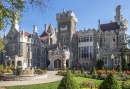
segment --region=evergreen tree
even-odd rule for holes
[[[104,67],[105,66],[102,66],[102,70],[105,70]]]
[[[95,71],[95,67],[93,67],[90,74],[94,73]]]
[[[77,83],[74,79],[71,73],[69,72],[71,71],[67,71],[66,75],[63,77],[57,89],[79,89],[79,87]]]
[[[119,83],[116,78],[113,74],[114,73],[110,73],[106,79],[104,79],[104,80],[99,87],[99,89],[122,89]]]
[[[122,70],[124,71],[128,70],[127,60],[124,58],[122,64]]]
[[[119,63],[117,67],[118,72],[121,72],[122,70],[121,71],[122,67],[120,63]]]
[[[84,73],[84,68],[82,68],[81,71],[81,73]]]

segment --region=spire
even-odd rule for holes
[[[48,30],[51,29],[53,29],[53,27],[51,23],[50,22],[50,26],[49,24]]]
[[[100,29],[100,18],[98,21],[98,29]]]
[[[63,12],[65,12],[65,9],[63,7]]]

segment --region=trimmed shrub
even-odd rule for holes
[[[121,71],[122,67],[120,63],[119,63],[117,67],[118,72],[121,72],[122,70]]]
[[[79,89],[79,87],[77,83],[74,79],[71,73],[69,72],[71,71],[67,71],[66,75],[63,77],[57,89]]]
[[[7,63],[4,68],[6,71],[8,66],[7,65]]]
[[[43,70],[39,69],[37,69],[34,71],[38,74],[40,74],[44,73]]]
[[[116,78],[113,74],[114,73],[110,73],[107,77],[105,80],[104,78],[104,80],[99,87],[99,89],[122,89],[119,83]]]
[[[73,70],[73,74],[75,74],[76,73],[75,68],[74,66]]]
[[[103,67],[102,65],[102,70],[105,71],[104,65]]]
[[[122,89],[130,89],[130,80],[126,81],[125,82],[123,81],[121,85]]]
[[[12,73],[13,72],[10,68],[9,70],[8,68],[7,73]]]
[[[92,73],[91,76],[92,79],[94,79],[98,78],[98,74],[96,73]]]
[[[3,65],[0,65],[0,72],[3,71]]]
[[[80,84],[80,88],[91,88],[92,85],[92,88],[95,88],[95,83],[94,83],[91,81],[85,81]]]
[[[81,71],[81,73],[84,73],[84,68],[82,68]]]
[[[106,74],[102,74],[100,77],[101,80],[103,80],[108,76]]]
[[[100,78],[103,73],[101,70],[100,72],[97,73],[98,75],[99,80]]]

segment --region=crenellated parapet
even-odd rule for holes
[[[87,31],[84,27],[84,30],[81,30],[77,31],[78,36],[79,36],[92,35],[93,35],[98,32],[98,30],[97,32],[94,28],[92,29],[89,28]]]
[[[70,10],[70,11],[65,12],[65,10],[62,11],[64,12],[56,14],[56,19],[58,19],[68,17],[73,17],[76,22],[78,22],[78,20],[76,16],[75,17],[75,12]]]

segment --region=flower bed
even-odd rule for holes
[[[117,79],[121,81],[125,81],[129,79],[130,79],[130,71],[118,72],[119,71],[114,69],[112,70],[95,70],[91,75],[87,72],[89,71],[86,71],[83,73],[82,74],[80,70],[70,70],[74,77],[84,77],[88,78],[97,79],[104,80],[107,76],[108,75],[112,72],[116,77]],[[62,70],[58,70],[57,76],[58,75],[62,75],[63,77],[66,73],[66,71]]]

